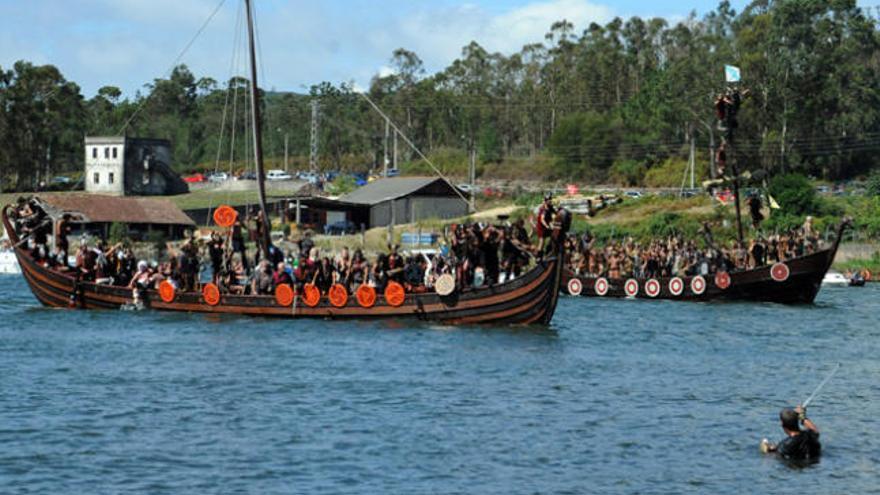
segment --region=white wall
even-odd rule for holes
[[[124,194],[124,162],[125,148],[123,144],[98,144],[90,143],[85,145],[85,174],[84,181],[86,192],[117,194]]]

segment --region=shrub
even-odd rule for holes
[[[868,177],[866,191],[869,196],[880,196],[880,170],[876,170]]]
[[[611,177],[616,183],[627,187],[640,185],[644,179],[647,169],[644,164],[634,160],[617,160],[612,166],[610,172]]]
[[[128,229],[126,224],[119,222],[114,222],[110,225],[109,234],[109,242],[113,244],[124,241],[128,236]]]
[[[774,177],[770,183],[769,192],[781,207],[779,211],[783,216],[819,215],[823,213],[822,204],[813,186],[807,177],[799,174],[787,174]]]

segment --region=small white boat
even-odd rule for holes
[[[833,271],[827,272],[822,281],[822,286],[848,286],[850,282],[844,275],[839,272]]]
[[[15,256],[14,252],[8,250],[0,251],[0,274],[21,274],[21,269]]]

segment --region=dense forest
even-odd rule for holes
[[[565,19],[551,25],[544,39],[509,55],[488,52],[475,41],[462,48],[461,56],[439,73],[427,74],[417,53],[398,48],[392,55],[393,74],[373,78],[367,94],[423,152],[449,173],[462,173],[470,150],[478,155],[480,173],[488,177],[521,177],[639,184],[686,158],[693,140],[703,172],[720,139],[713,108],[714,97],[725,89],[724,64],[742,68],[742,86],[750,91],[740,110],[737,153],[740,164],[776,173],[795,171],[831,180],[861,176],[880,166],[880,39],[877,20],[858,7],[855,0],[756,0],[738,14],[726,1],[700,19],[693,15],[674,25],[663,19],[615,19],[606,25],[592,24],[579,34]],[[202,169],[247,167],[247,80],[237,76],[226,83],[195,75],[184,65],[144,86],[144,92],[124,99],[119,88],[105,87],[89,100],[53,66],[36,66],[21,60],[11,68],[0,68],[0,177],[4,189],[25,189],[54,175],[81,169],[83,135],[122,134],[167,138],[173,141],[175,166],[180,170]],[[362,171],[380,166],[384,151],[393,156],[393,139],[387,139],[385,121],[349,83],[337,85],[325,82],[312,86],[310,94],[268,92],[263,100],[266,155],[279,166],[287,138],[293,167],[303,168],[308,162],[312,101],[320,106],[319,156],[321,168]],[[400,140],[400,163],[417,171],[416,156]],[[681,166],[674,173],[680,180]]]

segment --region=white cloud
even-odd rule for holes
[[[515,52],[528,43],[541,42],[553,22],[566,18],[580,31],[591,22],[608,22],[614,9],[586,0],[538,0],[513,8],[483,7],[480,3],[460,4],[390,0],[371,2],[356,0],[317,2],[310,0],[291,0],[287,2],[257,2],[257,13],[264,74],[263,87],[297,91],[325,80],[336,83],[353,81],[364,88],[377,73],[388,74],[392,51],[401,47],[414,51],[422,58],[429,73],[443,69],[460,55],[462,47],[475,40],[490,51]],[[28,2],[0,3],[0,66],[21,58],[59,66],[67,78],[81,84],[87,97],[105,85],[118,85],[129,95],[154,79],[165,76],[169,66],[215,8],[220,0],[84,0],[58,3],[52,0],[33,0]],[[199,76],[209,76],[223,82],[229,74],[234,26],[241,0],[229,0],[182,60]]]

